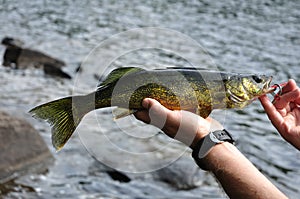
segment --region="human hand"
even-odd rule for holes
[[[207,134],[212,131],[218,130],[222,130],[223,126],[215,120],[209,117],[205,119],[193,113],[186,111],[170,110],[161,105],[158,101],[153,99],[147,98],[143,100],[142,105],[145,109],[137,112],[134,114],[136,118],[148,124],[154,125],[162,130],[166,134],[170,137],[176,139],[193,148],[196,143]]]
[[[296,84],[294,80],[290,80],[282,87],[282,94],[278,99],[277,97],[273,105],[270,101],[266,95],[262,96],[259,98],[268,116],[272,123],[285,140],[292,144],[295,147],[300,150],[300,89]]]

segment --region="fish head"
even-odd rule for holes
[[[270,86],[272,80],[272,76],[260,75],[250,75],[242,78],[242,83],[245,90],[249,98],[250,99],[254,99],[265,94],[272,92],[275,89],[271,87]]]
[[[242,107],[258,97],[265,94],[272,92],[274,89],[270,87],[270,84],[272,80],[272,76],[260,75],[235,75],[230,77],[226,84],[226,87],[229,98],[234,104],[241,104],[240,108],[241,107]]]

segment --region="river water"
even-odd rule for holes
[[[38,174],[34,172],[16,178],[8,187],[6,193],[2,193],[5,198],[226,198],[225,194],[210,174],[199,170],[190,157],[190,151],[178,143],[173,143],[156,129],[137,122],[131,117],[121,119],[119,123],[111,119],[110,111],[98,112],[98,116],[88,115],[85,120],[65,147],[57,153],[51,146],[50,129],[47,123],[32,119],[27,111],[38,104],[75,93],[86,93],[96,88],[97,81],[93,76],[106,74],[113,67],[128,65],[141,65],[145,67],[184,66],[196,65],[201,67],[232,72],[269,74],[274,76],[274,83],[281,83],[291,78],[299,82],[300,74],[300,24],[299,1],[268,0],[262,1],[171,1],[102,1],[92,0],[87,2],[78,0],[66,1],[34,0],[30,1],[0,0],[0,35],[19,38],[25,42],[25,46],[40,50],[63,60],[68,64],[65,70],[74,77],[71,81],[47,77],[40,70],[33,69],[18,71],[0,67],[0,103],[1,109],[28,120],[38,130],[53,153],[55,160],[46,173]],[[278,188],[291,198],[299,198],[300,174],[300,153],[281,138],[269,121],[259,102],[255,102],[243,110],[217,111],[214,115],[222,120],[223,125],[238,139],[237,146]],[[107,166],[117,169],[130,178],[131,182],[122,182],[112,179],[107,172],[113,170]],[[75,69],[82,63],[82,72],[76,75]],[[121,145],[121,152],[114,151],[115,144]],[[166,143],[171,145],[159,151]],[[2,54],[5,47],[0,47]]]

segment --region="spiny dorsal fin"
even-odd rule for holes
[[[183,67],[176,66],[172,67],[167,67],[168,70],[173,70],[171,69],[178,70],[198,70],[205,71],[209,71],[212,69],[197,67]]]
[[[144,71],[144,69],[136,67],[122,67],[124,68],[119,68],[115,69],[109,74],[108,75],[105,80],[98,85],[98,87],[105,86],[109,84],[113,83],[117,81],[122,77],[125,75],[131,74],[134,73],[141,71]]]

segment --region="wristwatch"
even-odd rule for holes
[[[201,160],[202,159],[209,153],[213,146],[214,146],[217,144],[222,143],[226,141],[231,143],[234,144],[234,140],[230,134],[227,130],[223,129],[224,130],[219,130],[212,132],[211,132],[203,138],[197,142],[193,150],[192,155],[192,156],[196,162],[199,166],[199,167],[203,169],[202,167]]]

